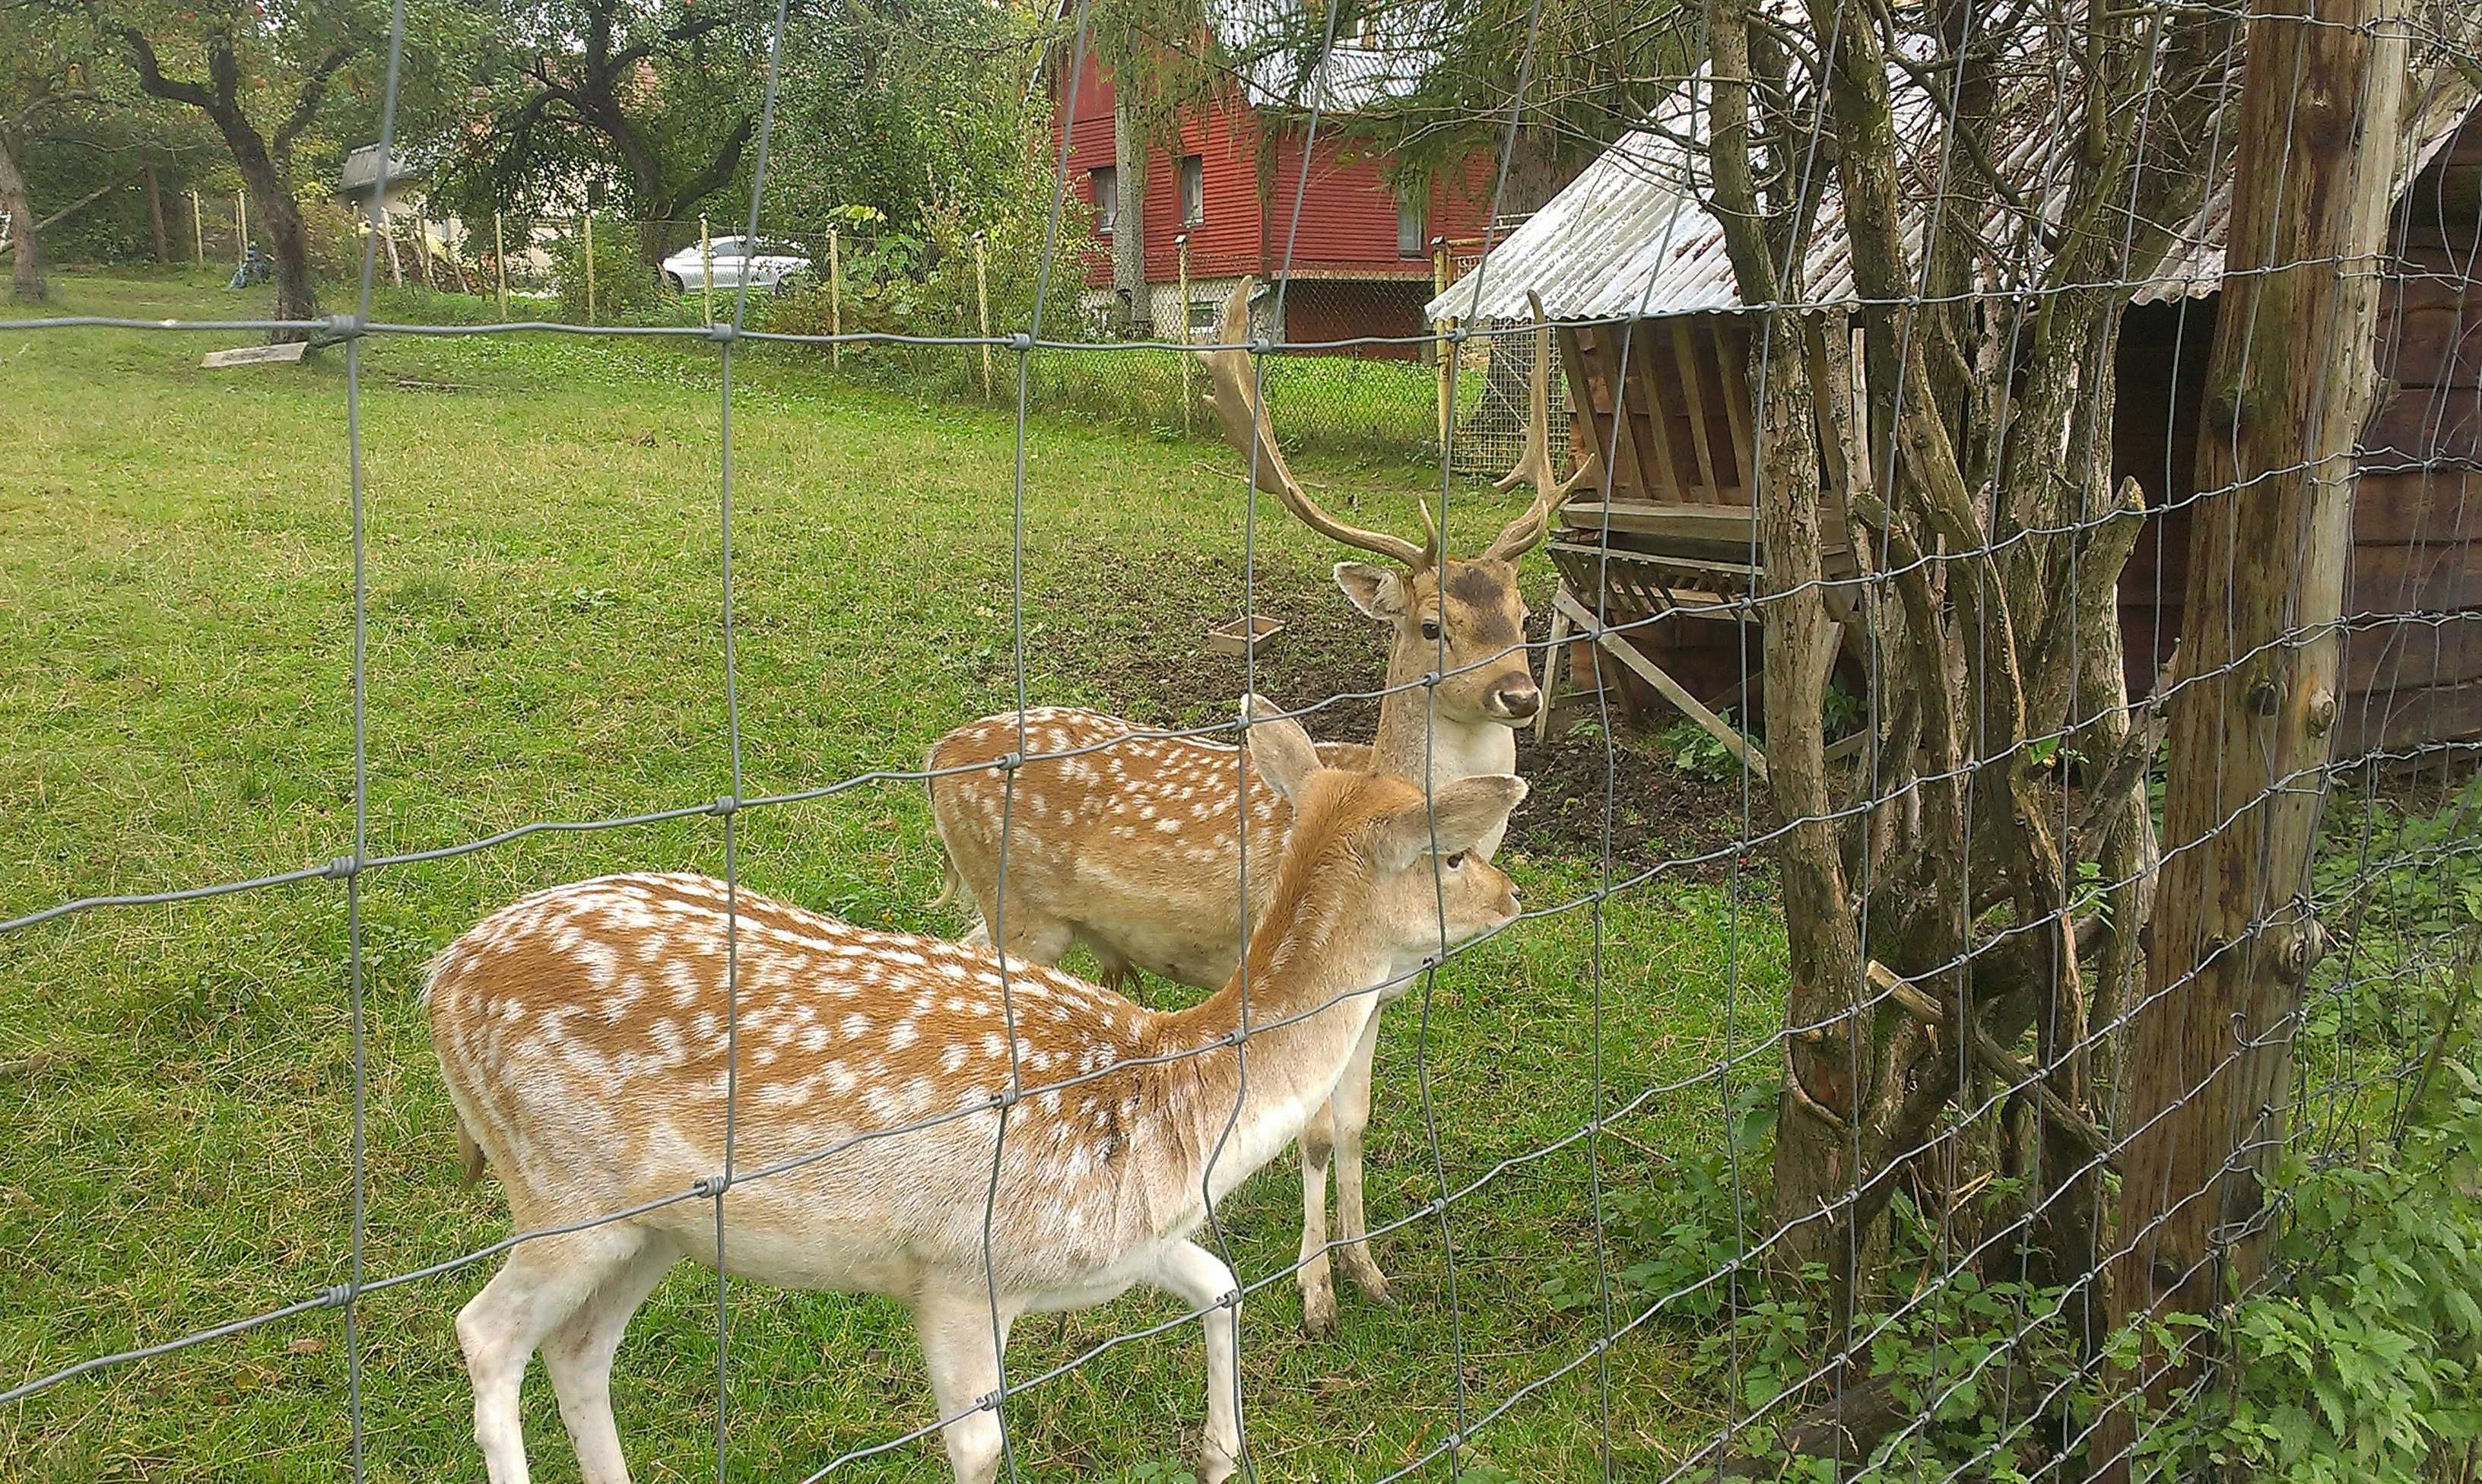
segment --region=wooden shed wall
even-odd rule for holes
[[[1563,365],[1570,378],[1574,429],[1580,456],[1589,447],[1613,450],[1613,500],[1749,506],[1750,420],[1745,336],[1731,316],[1711,314],[1614,325],[1587,325],[1560,331]],[[1624,406],[1627,415],[1614,449],[1614,405]]]
[[[2363,437],[2344,611],[2348,616],[2339,749],[2407,749],[2431,740],[2482,735],[2482,277],[2475,266],[2482,236],[2475,188],[2482,183],[2482,118],[2476,118],[2410,190],[2397,221],[2399,271],[2382,290],[2377,361],[2383,395]],[[2204,377],[2214,334],[2215,299],[2131,309],[2125,326],[2118,364],[2115,473],[2135,476],[2152,504],[2172,506],[2142,537],[2121,584],[2121,617],[2133,687],[2148,687],[2181,628]]]

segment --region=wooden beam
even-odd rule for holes
[[[1601,349],[1587,353],[1577,330],[1563,328],[1564,346],[1576,353],[1590,389],[1598,382],[1609,390],[1616,451],[1615,471],[1625,471],[1642,492],[1648,487],[1633,425],[1627,413],[1625,390],[1600,362]]]
[[[1653,333],[1651,321],[1639,321],[1632,324],[1629,332],[1645,342],[1642,354],[1633,346],[1631,359],[1635,368],[1641,402],[1645,404],[1655,458],[1655,481],[1649,493],[1658,492],[1667,497],[1677,497],[1683,492],[1671,454],[1668,417],[1652,376]]]
[[[1732,437],[1739,486],[1746,491],[1755,489],[1756,454],[1752,440],[1747,341],[1725,315],[1713,319],[1713,336],[1716,346],[1716,363],[1721,374],[1725,404]]]
[[[1728,545],[1746,551],[1750,545],[1753,527],[1749,509],[1683,502],[1615,502],[1580,501],[1567,506],[1572,529],[1598,530],[1607,521],[1611,530],[1679,539]]]
[[[1675,679],[1637,650],[1624,636],[1607,630],[1564,588],[1555,594],[1555,611],[1567,612],[1581,630],[1592,636],[1597,644],[1653,687],[1686,716],[1716,738],[1761,783],[1768,778],[1763,753],[1720,716],[1700,702]]]
[[[1707,431],[1702,375],[1689,325],[1684,318],[1675,318],[1671,323],[1673,347],[1687,403],[1692,448],[1697,465],[1710,500],[1722,501],[1722,487],[1715,475]]]
[[[1568,610],[1559,606],[1555,596],[1555,609],[1552,615],[1548,642],[1546,646],[1538,707],[1533,729],[1535,742],[1539,744],[1546,739],[1553,704],[1557,694],[1556,682],[1573,622]],[[1559,596],[1569,595],[1564,578],[1557,590]]]
[[[1572,404],[1571,433],[1572,451],[1581,464],[1586,454],[1601,455],[1602,451],[1597,430],[1597,410],[1575,331],[1566,326],[1554,326],[1554,345]]]

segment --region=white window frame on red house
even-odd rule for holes
[[[1117,167],[1106,166],[1090,169],[1090,189],[1094,196],[1096,215],[1096,231],[1109,234],[1116,226],[1119,206],[1117,184]]]
[[[1202,155],[1189,154],[1178,157],[1176,168],[1176,180],[1181,209],[1181,221],[1184,226],[1197,226],[1204,221],[1204,210]]]
[[[1397,247],[1399,259],[1427,258],[1429,249],[1426,193],[1414,192],[1398,195]]]

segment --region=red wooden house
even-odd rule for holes
[[[1433,244],[1481,236],[1493,174],[1488,155],[1404,193],[1388,183],[1392,160],[1349,138],[1351,115],[1389,97],[1405,79],[1406,53],[1366,45],[1337,47],[1312,84],[1325,90],[1313,144],[1307,103],[1274,66],[1241,65],[1199,115],[1181,123],[1176,145],[1150,150],[1144,194],[1144,236],[1150,314],[1160,336],[1171,337],[1181,325],[1202,332],[1239,277],[1288,278],[1281,323],[1268,327],[1275,339],[1298,345],[1368,336],[1415,336],[1429,332],[1421,308],[1433,292]],[[1049,71],[1056,128],[1066,128],[1070,187],[1096,210],[1102,250],[1087,264],[1085,305],[1099,314],[1115,307],[1110,251],[1119,200],[1114,127],[1114,77],[1091,51],[1081,60],[1063,56]],[[1337,347],[1338,353],[1412,359],[1426,348],[1411,345]],[[1188,247],[1188,303],[1181,303],[1179,250],[1183,237]]]

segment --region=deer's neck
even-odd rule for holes
[[[1458,719],[1432,705],[1431,691],[1415,683],[1432,668],[1433,654],[1422,646],[1397,645],[1391,651],[1370,766],[1373,770],[1435,789],[1469,776],[1516,773],[1517,748],[1515,729],[1498,723]],[[1503,825],[1477,846],[1487,860],[1495,852],[1505,829]]]
[[[1245,1053],[1228,1046],[1168,1062],[1160,1069],[1162,1152],[1175,1167],[1168,1171],[1174,1189],[1205,1187],[1219,1197],[1283,1150],[1333,1091],[1379,1001],[1374,990],[1397,969],[1390,955],[1345,948],[1333,915],[1342,903],[1309,904],[1289,923],[1264,922],[1270,941],[1254,940],[1246,976],[1239,972],[1206,1002],[1161,1018],[1158,1043],[1162,1052],[1207,1046],[1246,1028]]]

